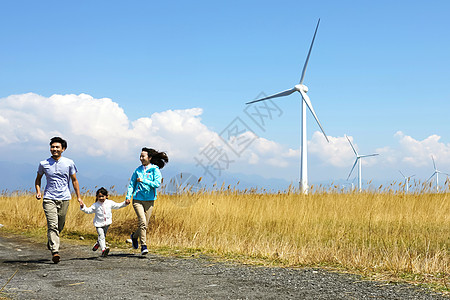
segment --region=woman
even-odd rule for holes
[[[136,213],[138,220],[138,227],[136,231],[131,234],[132,245],[135,250],[139,248],[138,237],[141,243],[141,254],[144,255],[148,253],[146,242],[146,232],[148,224],[154,204],[154,202],[157,198],[156,188],[160,187],[161,181],[161,173],[159,169],[162,169],[168,161],[168,155],[164,152],[159,152],[153,149],[147,148],[142,148],[140,159],[142,165],[137,168],[132,175],[130,183],[127,191],[126,200],[133,198],[133,207]]]

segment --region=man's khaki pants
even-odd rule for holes
[[[59,233],[63,230],[65,223],[66,216],[69,205],[70,200],[56,200],[44,199],[43,204],[44,212],[47,219],[47,227],[48,247],[51,252],[54,253],[59,251],[60,243]]]

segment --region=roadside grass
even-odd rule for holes
[[[343,272],[349,272],[361,275],[369,279],[420,284],[446,293],[450,292],[449,281],[450,207],[448,193],[433,194],[425,191],[408,194],[389,191],[350,193],[323,191],[304,195],[289,191],[282,193],[259,193],[255,191],[240,191],[233,189],[223,189],[219,191],[204,191],[179,195],[160,195],[151,218],[148,234],[149,245],[154,254],[193,257],[208,255],[220,260],[230,260],[248,264],[289,267],[316,267]],[[46,222],[42,207],[42,201],[38,201],[29,193],[1,194],[0,221],[8,231],[25,234],[46,241]],[[92,223],[93,217],[80,211],[74,200],[70,206],[62,237],[80,242],[87,245],[95,242],[97,235]],[[131,205],[113,212],[113,223],[108,231],[107,240],[113,247],[129,248],[125,241],[136,226],[136,216]],[[83,198],[86,205],[91,205],[96,199],[87,194]],[[109,198],[119,203],[124,200],[124,195],[114,195]]]

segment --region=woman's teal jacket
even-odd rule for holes
[[[157,200],[157,195],[156,188],[160,187],[162,178],[161,173],[158,166],[150,164],[147,170],[145,170],[143,165],[139,166],[133,173],[128,187],[127,192],[126,199],[131,199],[132,196],[134,200],[146,201]],[[137,182],[137,178],[143,179],[143,182]]]

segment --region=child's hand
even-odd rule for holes
[[[143,179],[139,177],[138,177],[136,181],[139,182],[143,182]]]
[[[126,205],[129,205],[131,201],[129,200],[131,199],[126,199],[125,201]]]
[[[84,204],[81,200],[80,204],[80,208],[83,208],[84,206]]]

